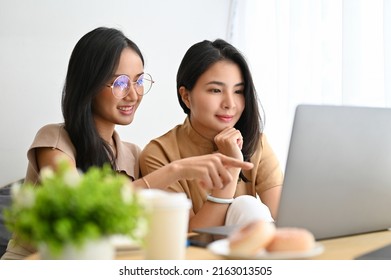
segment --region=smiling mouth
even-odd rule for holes
[[[134,106],[121,106],[117,108],[122,112],[126,113],[130,113],[134,110]]]

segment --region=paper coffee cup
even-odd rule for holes
[[[145,259],[155,260],[159,259],[162,260],[185,259],[186,253],[186,246],[189,217],[189,211],[191,206],[191,202],[184,193],[173,193],[155,189],[150,189],[141,191],[141,196],[147,208],[148,214],[148,230],[145,239],[144,249],[145,255]]]

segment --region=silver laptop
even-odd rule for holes
[[[391,227],[391,108],[370,108],[347,106],[310,105],[300,105],[296,108],[286,166],[284,182],[276,224],[279,228],[289,226],[306,228],[312,232],[317,240],[351,235],[387,229]]]

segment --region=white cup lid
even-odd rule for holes
[[[183,208],[190,209],[191,205],[191,201],[187,197],[185,193],[181,193],[169,192],[163,190],[157,189],[144,189],[139,191],[139,194],[142,200],[148,205],[153,207],[166,208]]]

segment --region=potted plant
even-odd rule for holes
[[[45,168],[41,170],[39,185],[26,184],[12,187],[12,206],[5,211],[6,220],[8,228],[15,233],[20,240],[36,246],[45,258],[66,259],[91,258],[114,258],[112,245],[109,240],[112,235],[126,235],[138,243],[142,240],[145,224],[145,213],[143,205],[139,198],[138,193],[133,187],[129,179],[124,175],[116,173],[108,165],[102,168],[92,167],[84,174],[72,172],[66,161],[61,161],[55,173],[50,169]],[[110,255],[103,257],[83,251],[85,248],[108,249]],[[74,252],[81,254],[76,256],[68,255]]]

